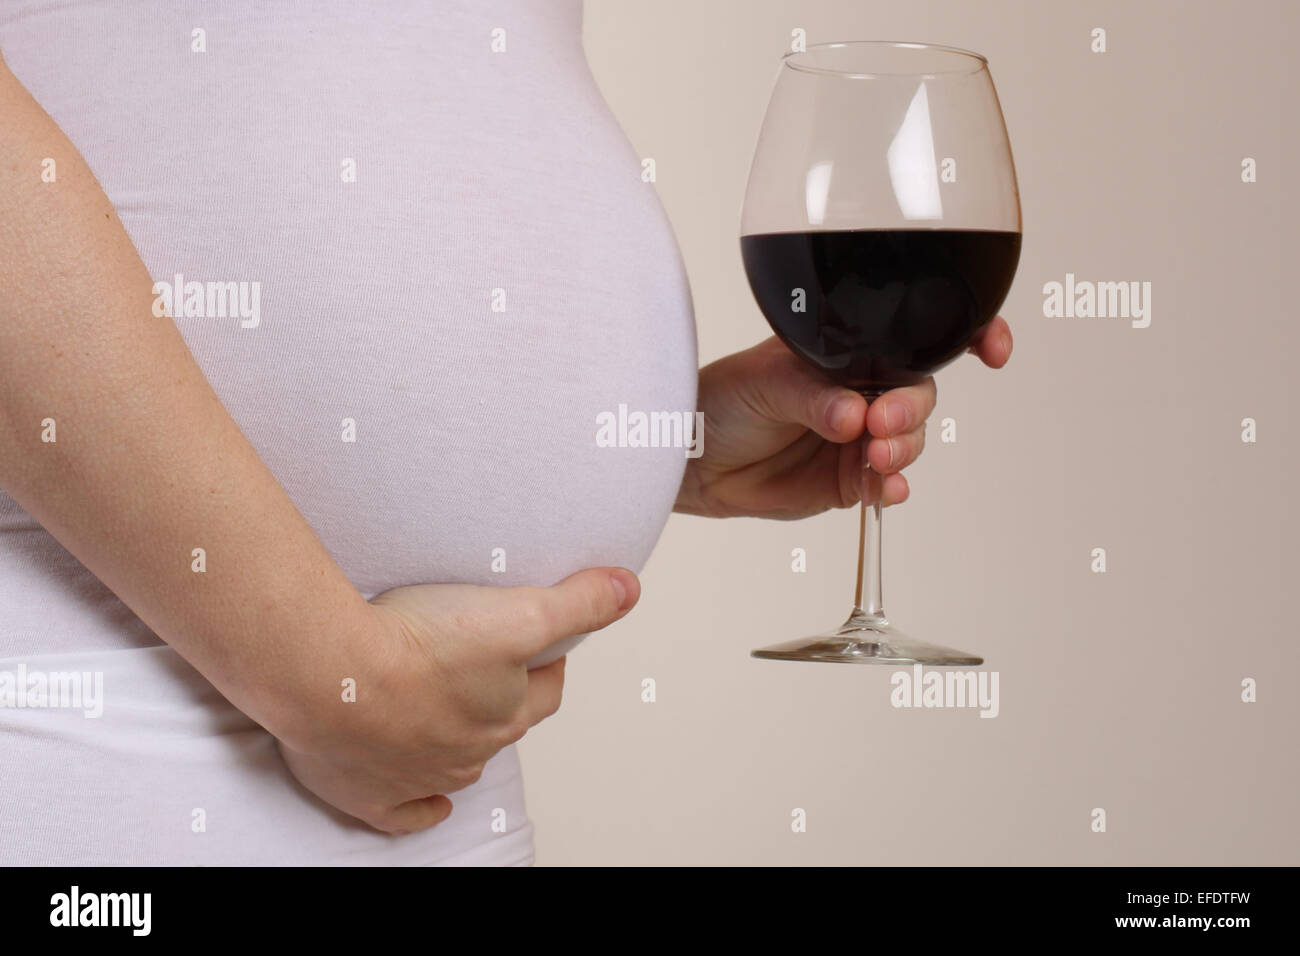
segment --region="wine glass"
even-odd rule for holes
[[[861,392],[870,403],[889,389],[918,383],[962,354],[978,331],[994,317],[1012,283],[1021,247],[1021,219],[1017,183],[1005,124],[985,57],[969,51],[926,43],[859,41],[818,44],[784,57],[759,136],[746,193],[741,230],[742,259],[753,294],[773,330],[792,351],[835,382]],[[837,630],[752,651],[758,658],[825,662],[947,665],[983,663],[978,655],[912,639],[887,620],[882,601],[880,476],[864,466],[856,598],[851,615]]]

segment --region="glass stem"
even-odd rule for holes
[[[884,617],[881,577],[881,506],[878,500],[869,506],[864,498],[860,508],[860,527],[858,569],[858,581],[855,595],[854,616]]]
[[[853,617],[884,618],[881,570],[882,562],[882,519],[883,477],[869,467],[866,461],[866,443],[871,440],[869,434],[864,437],[858,568]],[[879,396],[867,395],[869,403]]]

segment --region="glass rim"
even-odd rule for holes
[[[852,40],[848,41],[833,41],[811,44],[801,51],[792,51],[781,58],[785,67],[807,73],[866,79],[893,76],[918,76],[967,75],[977,73],[987,68],[988,64],[987,58],[977,52],[954,46],[926,42],[886,40]],[[827,50],[848,47],[860,48],[865,47],[883,48],[888,47],[921,50],[955,55],[970,61],[965,67],[946,70],[886,71],[876,72],[847,69],[838,69],[799,62],[797,58],[804,57],[815,50]]]

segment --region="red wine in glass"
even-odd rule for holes
[[[741,241],[743,261],[755,299],[777,335],[795,352],[839,384],[871,394],[918,383],[962,354],[976,333],[993,318],[1011,286],[1019,257],[1021,236],[1018,232],[946,229],[879,230],[867,229],[744,236]],[[802,290],[802,310],[792,308],[799,294],[791,290]]]

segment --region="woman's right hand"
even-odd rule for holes
[[[550,587],[488,587],[443,584],[400,587],[372,599],[374,630],[354,673],[339,675],[334,699],[301,750],[280,741],[282,758],[300,782],[325,801],[376,829],[395,835],[430,828],[447,817],[453,805],[445,795],[476,782],[487,760],[560,707],[565,658],[529,672],[525,662],[563,639],[603,628],[624,616],[639,598],[640,585],[634,573],[620,567],[581,571]],[[348,678],[355,679],[356,702],[344,702],[340,686]]]

